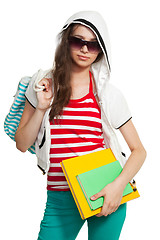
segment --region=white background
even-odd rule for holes
[[[5,0],[0,7],[1,40],[0,49],[1,73],[0,88],[1,92],[0,97],[1,110],[0,119],[0,141],[1,145],[0,178],[1,189],[0,206],[1,224],[0,239],[7,240],[11,239],[22,240],[36,240],[38,235],[40,222],[43,216],[46,200],[46,177],[42,175],[36,165],[36,157],[28,153],[22,153],[15,149],[15,143],[3,132],[3,122],[11,104],[20,78],[27,75],[32,76],[39,68],[46,69],[52,67],[55,44],[55,37],[67,19],[73,14],[78,11],[85,10],[97,10],[102,14],[107,23],[110,35],[112,50],[112,74],[111,79],[112,83],[122,90],[127,100],[132,113],[134,123],[148,154],[147,159],[143,167],[136,177],[137,184],[141,197],[128,203],[127,217],[120,238],[121,240],[160,239],[159,226],[159,220],[157,220],[160,213],[160,206],[158,197],[159,191],[159,173],[160,165],[159,160],[160,116],[159,112],[160,94],[159,80],[160,80],[159,64],[160,56],[160,25],[159,0],[136,0],[132,1],[128,0],[107,0],[103,1],[85,0],[76,1],[69,0],[65,1],[43,0]],[[87,227],[85,223],[77,239],[87,239]],[[129,153],[127,146],[123,143],[125,152]]]

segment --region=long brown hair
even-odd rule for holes
[[[70,54],[70,52],[68,40],[69,36],[72,34],[74,25],[80,25],[78,24],[71,24],[69,27],[60,34],[60,42],[56,50],[54,64],[54,68],[52,72],[54,81],[53,80],[54,93],[54,97],[49,116],[50,116],[50,121],[54,119],[55,116],[58,121],[58,116],[63,114],[63,109],[69,102],[71,95],[71,90],[72,92],[70,81],[71,66],[72,60]],[[97,57],[98,58],[94,61],[96,62],[100,60],[103,55],[102,51]]]

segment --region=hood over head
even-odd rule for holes
[[[69,25],[73,23],[78,23],[88,27],[94,32],[101,47],[104,54],[103,58],[98,62],[92,64],[91,70],[93,73],[95,80],[95,81],[99,88],[102,88],[103,84],[108,80],[109,80],[111,69],[111,62],[110,43],[109,36],[107,27],[105,22],[101,15],[98,12],[94,11],[81,11],[71,16],[66,22],[63,28],[62,27],[62,31],[68,28]]]

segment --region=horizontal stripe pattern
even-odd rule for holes
[[[11,139],[15,141],[15,134],[19,125],[19,123],[21,119],[25,105],[26,98],[25,97],[25,93],[29,83],[30,79],[31,78],[26,77],[24,79],[23,77],[19,83],[17,91],[15,96],[14,97],[14,101],[7,116],[6,117],[4,123],[4,129],[6,133]],[[34,154],[35,152],[35,145],[32,145],[28,150],[32,153]]]
[[[55,120],[50,122],[51,141],[50,156],[50,167],[48,172],[47,181],[47,189],[57,191],[68,191],[69,187],[61,167],[60,162],[63,160],[101,150],[105,148],[104,140],[102,135],[102,131],[101,116],[100,110],[92,91],[92,83],[90,83],[90,92],[84,97],[80,99],[76,100],[70,100],[69,104],[63,109],[63,115],[59,116],[59,120],[58,124]]]

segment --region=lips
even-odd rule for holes
[[[82,55],[78,55],[79,59],[83,60],[84,61],[89,59],[90,58]]]

